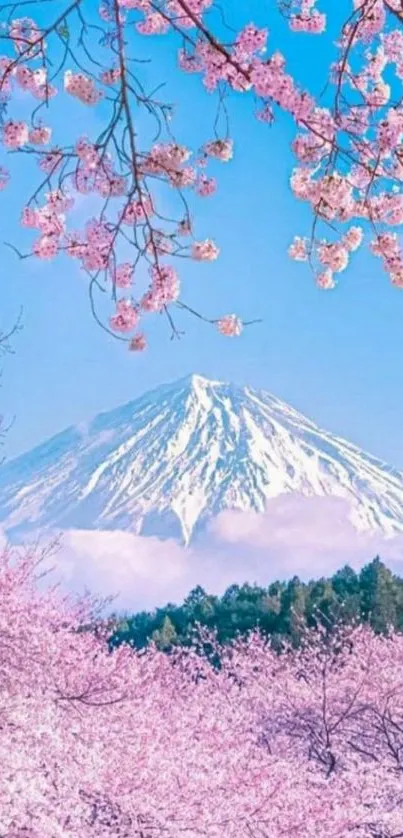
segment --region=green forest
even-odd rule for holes
[[[330,627],[340,621],[348,623],[367,622],[379,633],[385,632],[392,626],[400,632],[403,628],[403,579],[393,574],[377,556],[358,573],[347,565],[330,577],[304,582],[295,577],[286,582],[276,581],[265,588],[249,584],[231,585],[222,596],[208,595],[200,585],[193,589],[181,605],[170,603],[151,612],[142,611],[134,615],[117,618],[117,627],[111,639],[112,646],[125,642],[137,648],[143,648],[152,640],[160,649],[168,651],[174,646],[191,644],[197,623],[216,632],[219,643],[228,643],[238,635],[244,635],[255,629],[272,638],[274,645],[287,639],[297,646],[305,629],[320,622]]]

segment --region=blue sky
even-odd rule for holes
[[[25,329],[14,340],[15,356],[5,358],[1,394],[2,412],[8,420],[16,417],[4,449],[9,458],[72,423],[129,400],[160,383],[195,372],[265,388],[289,402],[322,425],[403,469],[403,385],[403,293],[391,287],[376,261],[364,252],[357,254],[332,294],[317,290],[307,268],[290,261],[286,252],[293,235],[309,233],[309,216],[304,206],[294,201],[288,185],[293,159],[288,147],[293,136],[293,125],[280,114],[271,129],[255,121],[251,99],[234,96],[230,106],[231,132],[236,145],[233,163],[217,168],[220,189],[215,197],[199,202],[197,237],[212,237],[222,249],[217,264],[185,265],[182,269],[183,299],[209,316],[235,311],[245,318],[263,317],[263,323],[247,329],[239,340],[225,340],[206,325],[182,315],[176,321],[187,330],[181,341],[171,341],[166,322],[161,318],[150,318],[148,353],[133,356],[99,329],[90,317],[85,281],[74,263],[63,259],[47,265],[19,260],[1,244],[2,328],[7,328],[23,304]],[[175,56],[170,39],[143,40],[140,49],[153,55],[155,79],[167,78],[167,98],[179,104],[174,126],[177,137],[194,147],[212,136],[210,128],[214,105],[197,76],[182,76],[175,68]],[[249,15],[258,25],[268,19],[271,32],[269,49],[283,49],[303,85],[316,92],[322,89],[333,52],[332,35],[317,39],[291,35],[270,2],[262,3],[248,3]],[[30,236],[18,230],[19,209],[33,184],[32,177],[13,160],[14,183],[0,197],[2,227],[0,240],[11,241],[26,251]],[[89,133],[94,126],[92,113],[62,101],[56,105],[57,133],[64,133],[72,117],[89,119]],[[343,0],[336,14],[349,5]]]

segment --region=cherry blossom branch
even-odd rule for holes
[[[143,325],[152,313],[162,314],[169,320],[172,336],[180,336],[172,312],[175,305],[233,337],[249,324],[232,315],[210,319],[181,301],[181,280],[176,265],[188,258],[199,262],[216,260],[220,250],[212,240],[198,241],[194,236],[193,203],[213,195],[218,184],[208,169],[215,161],[230,162],[234,147],[229,134],[229,93],[253,93],[259,104],[258,119],[270,124],[277,112],[285,111],[294,121],[297,132],[292,148],[297,164],[290,181],[295,197],[308,203],[314,215],[310,237],[295,237],[289,251],[294,260],[310,262],[320,289],[334,288],[336,276],[344,270],[365,239],[362,224],[375,235],[369,246],[382,260],[394,286],[403,287],[403,251],[397,233],[388,231],[403,222],[403,201],[398,188],[403,175],[403,96],[397,94],[402,74],[403,32],[389,28],[392,21],[401,24],[403,11],[398,0],[365,0],[357,4],[339,31],[339,57],[330,74],[321,105],[287,73],[285,58],[277,51],[266,57],[267,31],[248,23],[239,32],[227,21],[227,13],[209,0],[102,0],[97,23],[86,0],[75,0],[43,27],[30,19],[13,17],[19,6],[0,5],[6,19],[1,38],[13,54],[0,60],[0,85],[7,113],[3,120],[3,145],[7,151],[16,151],[36,160],[44,175],[22,212],[23,226],[39,231],[31,252],[36,259],[52,259],[63,253],[78,263],[89,283],[90,309],[97,322],[136,351],[146,347]],[[180,38],[179,65],[183,71],[201,74],[207,90],[217,92],[217,113],[211,130],[216,139],[203,142],[197,158],[176,140],[171,127],[172,106],[160,99],[161,81],[154,79],[149,89],[139,74],[143,60],[136,59],[135,37],[167,34]],[[69,97],[76,107],[98,108],[103,122],[99,136],[91,139],[78,135],[69,146],[49,146],[52,130],[38,118],[50,114],[55,95]],[[293,33],[324,34],[327,14],[317,9],[315,0],[288,0],[279,5]],[[90,195],[100,206],[80,231],[71,230],[76,197]],[[29,122],[7,114],[16,105],[13,92],[20,87],[36,101]],[[144,122],[150,118],[155,124],[156,140],[144,144]],[[114,311],[107,319],[98,312],[98,300],[110,299]],[[393,90],[383,77],[389,64],[396,68]],[[1,168],[0,188],[8,186],[8,172]],[[174,210],[162,211],[166,190]],[[217,15],[228,37],[217,34]],[[222,119],[225,136],[218,133]]]

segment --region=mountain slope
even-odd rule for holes
[[[126,405],[99,415],[87,426],[71,427],[33,450],[6,464],[0,470],[0,524],[10,532],[18,533],[40,528],[122,529],[138,532],[181,536],[188,543],[196,526],[225,508],[264,511],[267,500],[284,492],[344,497],[352,503],[352,522],[359,530],[380,529],[389,535],[403,531],[403,473],[393,470],[349,443],[321,430],[306,418],[268,393],[191,376],[178,382],[164,386]]]

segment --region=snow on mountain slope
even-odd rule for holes
[[[71,427],[33,450],[6,464],[0,470],[0,524],[12,534],[47,528],[121,529],[135,532],[176,535],[188,542],[198,525],[225,509],[264,511],[268,500],[283,493],[294,492],[309,496],[329,495],[345,498],[352,504],[351,520],[359,530],[379,529],[388,535],[403,531],[403,475],[345,441],[323,431],[289,406],[265,392],[213,381],[195,375],[156,390],[126,405],[99,415],[86,426]]]

